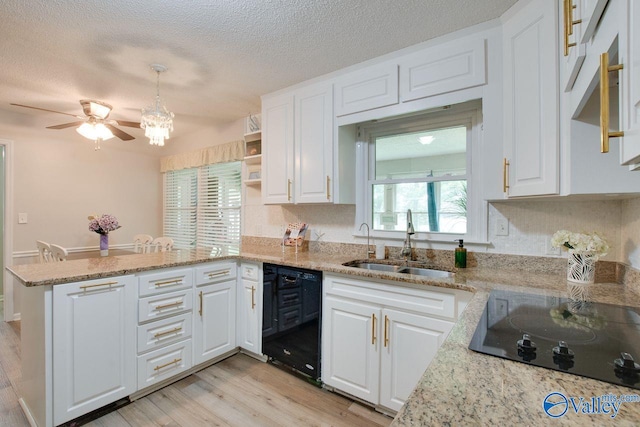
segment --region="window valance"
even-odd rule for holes
[[[245,152],[245,146],[243,140],[238,140],[218,145],[191,152],[174,155],[161,158],[161,172],[163,173],[168,171],[193,168],[217,163],[221,163],[244,160]]]

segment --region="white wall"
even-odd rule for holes
[[[140,153],[118,150],[105,141],[101,150],[95,152],[91,143],[76,139],[64,139],[26,130],[14,133],[6,133],[0,128],[0,135],[14,141],[14,185],[12,210],[15,219],[21,211],[28,214],[28,224],[14,224],[14,237],[13,252],[35,250],[35,240],[42,240],[71,248],[98,246],[98,235],[89,231],[87,216],[92,213],[109,213],[117,216],[122,228],[110,234],[110,244],[122,244],[131,242],[134,234],[141,233],[156,235],[161,234],[162,197],[161,192],[162,184],[158,157]]]

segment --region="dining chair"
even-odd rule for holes
[[[36,241],[38,252],[39,258],[39,262],[42,263],[46,263],[51,262],[51,249],[49,244],[43,241],[38,240]]]
[[[51,262],[55,262],[66,261],[66,259],[68,255],[68,251],[64,248],[58,245],[54,244],[50,244],[51,254]]]
[[[151,252],[163,252],[172,250],[174,242],[172,238],[163,236],[162,237],[158,237],[154,239],[151,243]]]
[[[133,239],[134,243],[134,252],[139,253],[150,253],[150,245],[154,239],[151,235],[145,234],[136,234]]]

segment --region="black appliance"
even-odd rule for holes
[[[640,365],[632,359],[640,360],[640,309],[601,303],[580,302],[558,297],[528,294],[494,289],[490,294],[487,304],[469,346],[471,350],[532,365],[583,376],[640,390]]]
[[[274,361],[292,368],[296,371],[304,374],[318,382],[320,378],[320,325],[322,272],[316,271],[268,264],[264,264],[263,269],[264,300],[263,309],[263,331],[262,352],[269,357],[270,361]]]

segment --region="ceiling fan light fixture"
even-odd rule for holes
[[[173,129],[173,122],[174,114],[168,110],[160,98],[159,89],[159,79],[160,73],[166,71],[166,67],[158,64],[154,64],[150,66],[157,74],[157,89],[155,101],[147,107],[141,110],[142,115],[141,120],[140,127],[145,129],[145,136],[148,137],[151,145],[164,146],[164,140],[170,138],[169,134]]]
[[[99,139],[102,140],[106,140],[110,139],[114,137],[113,133],[102,123],[94,123],[86,122],[79,126],[76,130],[78,133],[88,139],[95,141]]]

